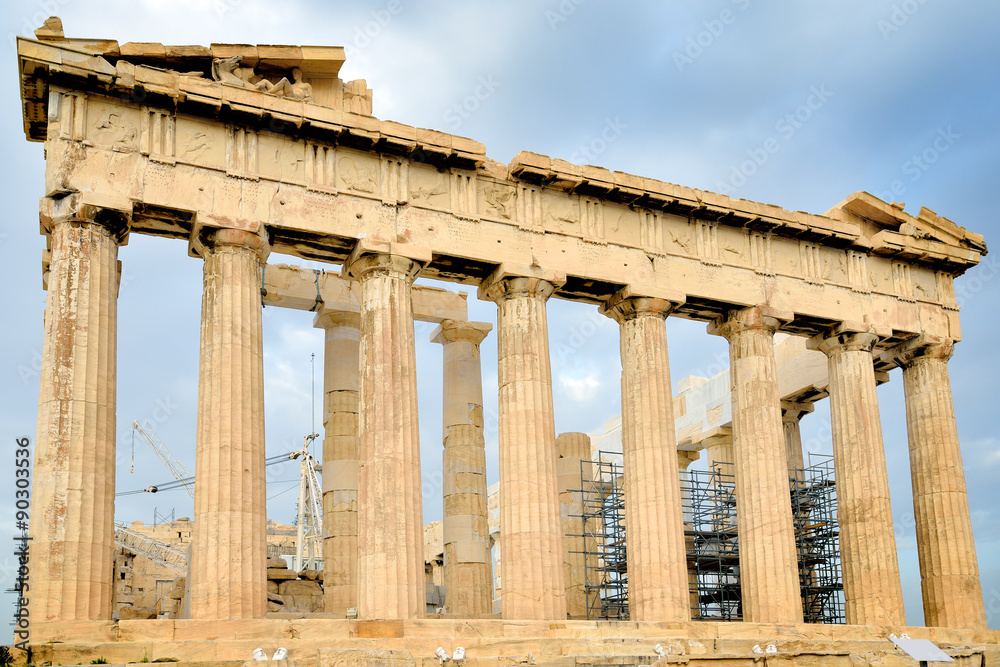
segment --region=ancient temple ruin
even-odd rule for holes
[[[917,217],[861,191],[821,214],[799,212],[522,151],[508,166],[490,160],[482,143],[374,117],[366,83],[338,78],[345,52],[339,47],[241,45],[181,46],[67,38],[54,18],[34,35],[17,41],[25,138],[44,143],[46,170],[40,205],[46,308],[32,519],[31,641],[38,661],[138,661],[145,650],[184,661],[248,659],[255,645],[284,646],[302,664],[437,664],[436,647],[461,648],[473,664],[640,664],[723,659],[750,665],[757,645],[775,644],[779,656],[837,665],[896,659],[889,632],[932,639],[969,665],[1000,659],[999,634],[987,626],[946,364],[961,334],[953,281],[987,253],[983,238],[924,208]],[[112,621],[118,248],[134,233],[186,240],[190,257],[204,264],[195,494],[187,619]],[[569,620],[546,312],[551,297],[594,308],[620,324],[624,519],[628,527],[629,624]],[[312,311],[326,336],[324,387],[324,613],[303,620],[267,616],[261,303]],[[731,454],[739,523],[742,623],[692,622],[665,318],[698,319],[729,342],[731,366]],[[781,404],[773,338],[780,331],[800,338],[827,357],[847,626],[803,624],[786,448],[790,406]],[[437,322],[433,340],[444,347],[444,548],[449,610],[440,619],[426,617],[413,320]],[[906,627],[875,386],[877,374],[897,366],[903,371],[926,628]],[[501,614],[494,615],[479,349],[488,334],[499,346]],[[498,327],[468,321],[464,296],[413,284],[420,276],[476,286],[480,298],[497,304]],[[327,262],[326,274],[268,263],[278,254]],[[564,458],[581,458],[579,447],[567,441]]]

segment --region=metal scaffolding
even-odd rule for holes
[[[692,620],[742,621],[735,487],[731,464],[718,463],[709,471],[687,471],[681,481]],[[805,623],[845,623],[845,615],[837,523],[837,500],[832,457],[810,455],[810,467],[792,472],[789,481]],[[621,454],[601,451],[595,462],[583,462],[581,469],[581,489],[583,500],[582,526],[585,548],[585,584],[588,593],[588,619],[628,619],[628,586]]]
[[[684,505],[686,528],[685,532],[691,606],[691,616],[693,620],[737,621],[742,619],[739,572],[739,560],[734,476],[722,471],[733,466],[714,465],[710,471],[688,471],[687,479],[682,481],[682,501]]]
[[[804,621],[808,623],[846,623],[837,519],[837,501],[833,457],[810,454],[810,466],[790,477],[790,485],[799,567],[800,584],[803,600]]]
[[[588,603],[587,619],[628,619],[626,553],[622,485],[622,466],[620,454],[601,451],[596,461],[581,461],[582,527],[585,561],[585,585]]]

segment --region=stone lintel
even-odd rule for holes
[[[731,311],[717,318],[708,324],[707,330],[709,334],[722,336],[728,339],[732,334],[751,329],[769,329],[773,332],[780,330],[780,328],[794,319],[794,313],[764,305],[760,305]]]
[[[401,258],[410,260],[418,265],[420,269],[428,265],[432,260],[431,250],[420,246],[398,243],[394,241],[385,241],[380,239],[362,238],[357,243],[349,256],[342,266],[341,276],[345,279],[357,281],[358,277],[355,267],[358,261],[366,257],[374,255],[383,255],[394,258]]]
[[[505,263],[499,266],[483,281],[478,289],[478,299],[486,301],[496,301],[501,295],[512,291],[504,286],[505,281],[520,279],[524,283],[517,289],[523,289],[533,296],[540,292],[544,294],[546,300],[556,288],[560,287],[566,283],[566,278],[565,274],[550,270],[544,269],[534,264],[530,266]]]
[[[270,306],[315,312],[330,311],[360,313],[360,295],[358,283],[341,277],[340,272],[322,271],[284,264],[268,264],[264,271],[264,289],[263,304]],[[467,294],[429,286],[413,285],[411,291],[414,320],[438,323],[447,320],[463,321],[467,319]]]
[[[467,321],[443,320],[430,336],[430,341],[442,344],[458,341],[470,342],[477,345],[481,343],[493,328],[491,323]]]
[[[599,309],[600,313],[619,322],[644,312],[667,316],[686,301],[686,295],[680,292],[654,287],[627,285],[607,300]]]

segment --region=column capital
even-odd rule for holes
[[[774,333],[795,317],[792,312],[779,310],[769,306],[754,306],[728,312],[709,323],[707,330],[709,334],[721,336],[728,339],[734,334],[752,330],[764,330]]]
[[[876,331],[874,327],[861,324],[842,323],[831,329],[809,338],[806,343],[807,349],[821,351],[829,357],[842,352],[855,351],[872,352],[875,346],[883,336],[884,332]]]
[[[566,280],[565,275],[535,267],[519,267],[505,264],[500,266],[482,282],[478,290],[478,296],[480,300],[499,302],[518,296],[534,298],[544,302],[550,297],[557,287],[563,286]]]
[[[677,457],[679,469],[683,471],[687,470],[691,463],[700,459],[700,452],[691,450],[677,449]]]
[[[360,328],[360,313],[357,311],[351,311],[337,310],[322,308],[315,316],[313,322],[313,328],[329,329],[344,326]]]
[[[946,363],[950,359],[954,352],[955,341],[951,339],[925,335],[921,335],[904,342],[886,351],[882,356],[892,360],[897,365],[904,368],[922,360],[938,360]]]
[[[227,247],[243,248],[257,255],[262,263],[266,262],[271,248],[266,236],[267,232],[262,226],[258,232],[232,228],[204,227],[196,227],[189,243],[189,250],[192,255],[204,258],[209,250]]]
[[[451,342],[467,342],[477,345],[481,343],[493,328],[491,324],[482,322],[463,321],[447,319],[442,321],[440,325],[431,333],[430,341],[444,345]]]
[[[600,306],[599,312],[621,324],[629,320],[642,316],[649,316],[665,318],[686,300],[685,295],[678,293],[670,293],[660,290],[641,290],[631,286],[627,286],[616,293]]]
[[[803,416],[814,411],[814,403],[783,401],[780,404],[783,421],[790,422],[797,422],[801,420]]]
[[[559,458],[580,458],[589,461],[592,455],[592,446],[590,436],[580,432],[567,432],[558,435],[555,441],[556,448]]]
[[[359,280],[372,272],[377,272],[395,277],[405,277],[412,283],[422,269],[430,263],[432,258],[430,250],[422,247],[373,239],[363,238],[358,241],[351,253],[342,266],[342,277],[351,280]]]
[[[42,234],[51,234],[53,226],[60,223],[95,224],[106,228],[119,246],[127,244],[131,222],[131,202],[108,202],[104,205],[90,202],[78,194],[58,199],[40,198],[39,217]]]
[[[718,426],[707,430],[691,437],[691,443],[700,450],[719,444],[732,444],[734,437],[734,432],[732,426]]]

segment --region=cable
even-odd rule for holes
[[[144,493],[158,493],[183,488],[186,483],[190,483],[195,481],[195,477],[191,476],[183,479],[175,480],[161,484],[157,484],[141,489],[115,493],[116,497],[119,497]],[[293,460],[288,453],[265,458],[265,467],[268,467]]]
[[[267,497],[266,501],[267,500],[270,500],[286,493],[298,487],[294,486],[291,486],[287,489],[271,496]],[[295,480],[293,481],[297,484],[300,480]]]

